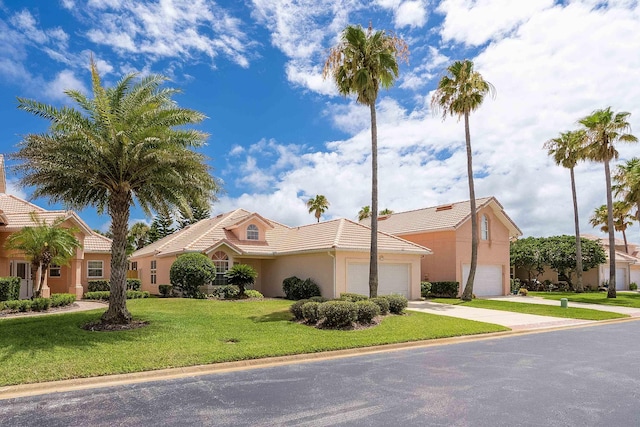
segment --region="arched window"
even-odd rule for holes
[[[221,251],[216,251],[212,256],[212,260],[216,268],[216,278],[213,284],[216,285],[227,285],[227,280],[225,274],[229,269],[229,258],[226,253]]]
[[[259,231],[257,226],[253,224],[250,224],[247,228],[247,240],[259,240]]]
[[[487,216],[486,215],[482,215],[481,224],[481,240],[489,240],[489,220]]]

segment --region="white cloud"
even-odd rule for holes
[[[7,179],[6,182],[6,193],[17,197],[25,200],[29,197],[28,196],[19,184],[18,180]]]
[[[421,28],[427,23],[427,16],[426,5],[421,1],[417,0],[415,1],[405,1],[399,6],[395,12],[395,26],[400,28],[405,26]]]
[[[47,42],[48,38],[46,34],[41,30],[37,28],[35,19],[27,9],[15,14],[11,19],[11,22],[18,28],[31,40],[37,43],[42,44]]]
[[[55,79],[48,83],[45,93],[46,96],[52,99],[65,99],[68,97],[63,93],[67,90],[77,90],[86,94],[88,91],[82,82],[75,75],[73,71],[69,70],[64,70],[57,74]]]

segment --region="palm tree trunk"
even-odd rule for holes
[[[472,231],[472,235],[471,260],[469,274],[461,299],[465,301],[470,301],[473,297],[473,287],[477,265],[478,243],[478,227],[476,211],[476,204],[473,174],[472,159],[472,154],[469,124],[469,113],[465,111],[465,134],[467,157],[467,168],[470,199],[470,208]]]
[[[622,233],[624,242],[625,249],[625,253],[629,254],[628,244],[626,236],[626,232],[625,229],[621,229]]]
[[[129,212],[131,200],[129,191],[121,190],[110,195],[108,208],[112,221],[111,225],[113,236],[111,259],[111,267],[110,290],[109,307],[102,317],[102,322],[109,324],[127,324],[131,322],[132,317],[126,306],[126,279],[127,257],[126,253]]]
[[[32,296],[33,298],[37,298],[40,296],[38,290],[38,285],[40,281],[40,276],[39,274],[41,270],[41,265],[39,261],[36,265],[35,261],[32,261],[31,266],[31,270],[32,292]]]
[[[378,289],[378,253],[377,246],[378,214],[378,199],[377,160],[377,127],[375,102],[370,103],[371,123],[372,151],[372,192],[371,215],[371,235],[370,258],[369,286],[371,298],[376,297]]]
[[[580,293],[584,291],[582,279],[583,267],[582,258],[581,241],[579,227],[579,220],[577,198],[577,194],[575,182],[574,167],[570,168],[571,185],[573,202],[574,212],[574,219],[576,243],[576,271],[577,277],[576,292]]]
[[[609,243],[609,268],[610,266],[609,282],[607,298],[616,298],[616,292],[615,269],[616,265],[615,260],[615,234],[613,219],[613,206],[611,186],[611,180],[609,163],[609,159],[605,159],[604,164],[605,170],[606,188],[607,206],[608,216],[607,220]]]

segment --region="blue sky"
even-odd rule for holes
[[[70,0],[32,1],[0,0],[0,143],[4,154],[12,153],[23,134],[46,131],[47,123],[16,109],[18,95],[57,105],[66,104],[64,89],[89,89],[89,57],[92,53],[107,85],[129,72],[166,74],[184,92],[175,98],[181,106],[200,110],[209,118],[198,127],[210,134],[205,152],[216,175],[224,181],[224,192],[212,209],[215,214],[242,207],[291,226],[314,222],[304,203],[315,194],[324,194],[332,204],[323,219],[342,217],[355,218],[360,207],[370,204],[370,142],[368,109],[338,95],[331,81],[320,76],[327,52],[347,24],[359,24],[395,32],[410,44],[410,64],[403,64],[395,87],[380,94],[378,101],[380,164],[380,207],[400,211],[468,199],[463,123],[433,115],[429,105],[431,94],[445,67],[453,60],[469,58],[498,91],[471,118],[477,196],[495,195],[526,235],[545,235],[574,232],[568,172],[554,165],[541,147],[546,140],[576,127],[576,121],[596,109],[612,106],[615,111],[630,111],[632,128],[639,136],[640,8],[637,1],[465,0],[343,0],[256,0],[236,1],[180,0]],[[586,163],[576,168],[582,230],[589,233],[588,216],[605,201],[603,165]],[[108,229],[108,218],[88,208],[80,214],[92,228]],[[8,170],[9,192],[29,199],[31,189],[18,187],[18,177]],[[638,146],[619,147],[621,160],[639,154]],[[134,208],[132,220],[151,220]],[[34,202],[51,209],[45,199]],[[638,240],[636,226],[630,240]]]

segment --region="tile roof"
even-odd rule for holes
[[[204,252],[212,250],[222,244],[226,244],[243,255],[262,256],[273,256],[336,249],[341,250],[370,251],[370,228],[347,219],[340,219],[297,227],[290,227],[267,219],[243,209],[233,211],[200,221],[174,233],[133,253],[132,258],[150,255],[164,256],[184,252]],[[384,233],[379,233],[378,242],[379,252],[430,254],[430,250],[421,246]],[[255,241],[239,240],[231,230],[236,224],[244,222],[252,215],[270,225],[266,230],[264,241]]]
[[[112,240],[104,236],[92,231],[89,235],[85,236],[83,246],[85,253],[110,253],[111,251]]]
[[[379,230],[390,234],[397,235],[453,229],[457,228],[468,219],[470,218],[470,200],[459,202],[424,208],[405,212],[394,213],[390,215],[382,216],[378,218],[378,224]],[[522,234],[518,227],[515,224],[504,212],[503,208],[493,196],[484,198],[476,199],[476,209],[480,209],[486,206],[492,206],[497,216],[501,218],[509,230],[512,236],[518,236]],[[370,217],[361,222],[366,225],[370,225]]]

